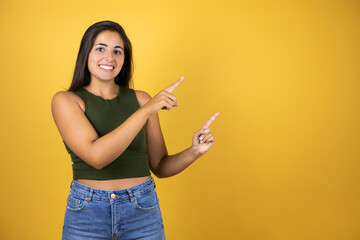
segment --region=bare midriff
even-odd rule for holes
[[[114,191],[117,190],[121,190],[135,186],[140,184],[146,181],[149,177],[150,176],[145,176],[147,177],[129,178],[124,179],[104,180],[95,180],[81,179],[75,180],[80,183],[91,187],[100,189],[105,190],[110,190]]]

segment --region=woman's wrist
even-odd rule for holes
[[[149,109],[147,105],[147,104],[144,105],[138,110],[142,112],[142,114],[144,114],[148,119],[152,114],[152,113]]]
[[[189,150],[191,154],[191,155],[195,160],[203,155],[197,148],[192,145],[189,149]]]

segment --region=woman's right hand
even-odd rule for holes
[[[172,94],[172,91],[176,89],[184,79],[182,76],[180,79],[170,86],[166,88],[161,91],[145,104],[143,107],[148,110],[150,116],[151,115],[156,114],[159,110],[164,109],[169,110],[173,107],[177,107],[179,104],[176,100],[176,96]]]

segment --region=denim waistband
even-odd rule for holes
[[[151,175],[146,181],[142,183],[126,189],[118,190],[104,190],[92,187],[82,184],[75,180],[72,180],[70,187],[73,192],[77,194],[81,195],[87,199],[85,200],[97,199],[95,200],[116,201],[130,199],[131,201],[135,198],[141,195],[146,192],[156,188],[155,181]]]

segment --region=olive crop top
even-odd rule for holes
[[[92,167],[78,157],[67,145],[63,140],[65,147],[71,157],[73,173],[73,180],[81,179],[104,180],[129,178],[149,176],[150,174],[146,142],[146,136],[145,127],[143,127],[124,152],[112,162],[100,170]],[[110,99],[104,99],[91,93],[84,88],[72,92],[82,98],[85,104],[85,114],[100,138],[116,128],[120,125],[136,111],[140,108],[140,106],[134,90],[120,85],[117,97]]]

